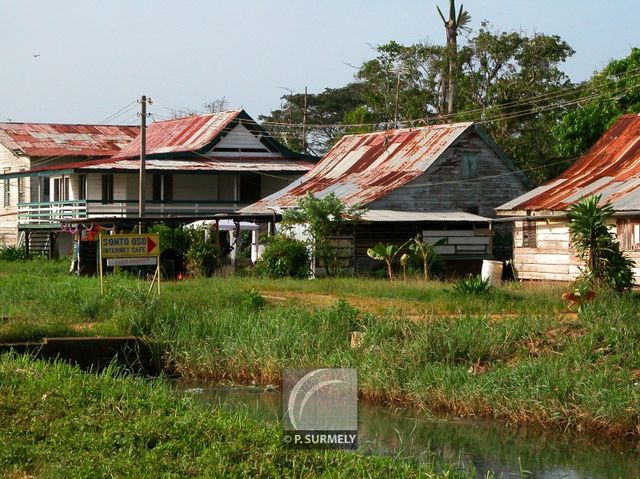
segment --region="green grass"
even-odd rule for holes
[[[294,450],[281,447],[278,428],[253,421],[243,412],[231,413],[211,408],[192,398],[178,396],[160,381],[150,382],[120,375],[111,368],[100,374],[89,374],[62,363],[51,364],[3,354],[0,358],[0,474],[6,477],[79,478],[121,477],[151,478],[162,477],[306,477],[345,477],[434,477],[463,478],[472,476],[456,472],[435,474],[433,465],[419,465],[392,458],[365,456],[356,453]]]
[[[278,382],[282,367],[357,367],[361,395],[374,400],[411,405],[429,411],[443,410],[461,415],[495,417],[518,423],[532,423],[559,429],[589,430],[614,436],[640,437],[640,301],[637,293],[620,296],[599,294],[595,303],[584,308],[578,319],[562,315],[561,286],[510,286],[495,288],[483,296],[456,293],[450,283],[392,282],[353,278],[317,280],[279,281],[244,278],[212,278],[165,284],[161,298],[147,293],[148,284],[124,276],[108,277],[106,295],[100,298],[97,278],[75,278],[64,274],[65,263],[0,263],[0,314],[9,318],[0,324],[0,339],[68,334],[141,335],[168,344],[167,358],[183,376],[205,379],[230,379],[238,381]],[[257,291],[296,291],[306,294],[333,294],[323,307],[304,299],[263,303]],[[349,302],[364,307],[382,299],[392,302],[374,315],[353,307]],[[352,331],[365,332],[362,346],[352,350],[349,339]],[[426,321],[408,320],[420,306]],[[91,323],[90,329],[79,330],[79,325]]]

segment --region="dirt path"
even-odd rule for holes
[[[340,299],[345,299],[353,306],[362,311],[378,315],[383,314],[396,313],[413,320],[420,321],[436,317],[459,317],[459,314],[451,313],[441,313],[430,311],[425,303],[400,299],[383,299],[350,295],[338,295],[326,293],[319,293],[300,291],[260,291],[261,295],[271,304],[283,303],[289,301],[295,301],[310,309],[321,308],[330,306]],[[493,314],[489,313],[489,319],[497,321],[508,318],[517,317],[519,313],[507,313]],[[558,315],[558,319],[563,322],[577,320],[577,313],[563,312]]]

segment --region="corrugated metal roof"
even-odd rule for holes
[[[640,210],[640,114],[622,115],[618,120],[591,148],[560,176],[546,184],[499,207],[498,211],[530,210],[534,211],[545,210],[563,210],[572,204],[587,196],[601,194],[601,203],[610,203],[616,211],[625,211]]]
[[[166,159],[147,159],[145,166],[148,171],[179,171],[183,172],[194,171],[202,172],[213,171],[221,171],[242,173],[259,172],[290,172],[305,173],[312,169],[314,164],[308,161],[266,157],[246,158],[223,157],[219,158],[213,158],[180,159],[172,160]],[[121,172],[138,171],[140,166],[139,159],[110,159],[100,161],[85,161],[32,169],[26,172],[20,172],[20,175],[42,173],[48,171],[57,171],[61,169],[90,172],[91,171],[104,171]]]
[[[447,125],[435,125],[412,129],[391,130],[361,135],[350,135],[343,137],[311,171],[282,190],[244,209],[246,212],[267,211],[269,207],[293,207],[298,200],[309,192],[320,198],[334,192],[347,205],[361,204],[366,205],[414,179],[426,171],[441,154],[464,132],[474,123],[458,123]]]
[[[134,126],[94,125],[29,123],[0,123],[0,143],[17,154],[26,155],[30,157],[45,157],[66,156],[107,157],[116,153],[138,135],[139,128]]]
[[[215,139],[233,119],[234,120],[243,110],[232,110],[210,114],[193,116],[157,122],[151,123],[148,127],[146,133],[146,149],[147,155],[200,151]],[[140,141],[133,141],[115,156],[115,158],[131,158],[140,156]]]
[[[488,218],[464,212],[456,211],[434,212],[411,212],[387,210],[367,210],[363,217],[364,220],[375,222],[469,222],[491,222],[492,220]]]

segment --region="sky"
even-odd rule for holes
[[[445,34],[435,4],[446,10],[448,0],[173,0],[0,0],[0,121],[79,123],[100,123],[112,118],[111,123],[126,124],[138,122],[135,100],[145,93],[155,101],[150,110],[157,121],[169,116],[174,108],[200,109],[205,102],[225,96],[231,108],[244,108],[253,118],[279,107],[280,99],[288,90],[318,92],[327,87],[340,87],[352,80],[356,66],[375,56],[374,46],[393,40],[407,44],[423,41],[443,43]],[[477,28],[482,20],[489,20],[497,30],[561,35],[577,52],[563,67],[574,82],[584,80],[610,60],[628,55],[632,47],[640,45],[637,21],[640,16],[640,0],[466,0],[463,5],[472,14],[472,27]]]

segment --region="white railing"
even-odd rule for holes
[[[62,201],[31,203],[19,203],[17,212],[18,226],[59,226],[62,219],[111,218],[138,217],[138,201],[116,201],[108,203],[104,203],[98,200],[79,200],[77,201]],[[188,201],[159,202],[147,202],[145,206],[146,216],[152,217],[183,216],[204,216],[218,213],[235,211],[247,205],[248,203],[213,201],[192,202]]]
[[[17,217],[18,225],[59,225],[61,220],[73,218],[87,218],[87,201],[54,201],[52,202],[26,203],[19,203],[17,206]]]

